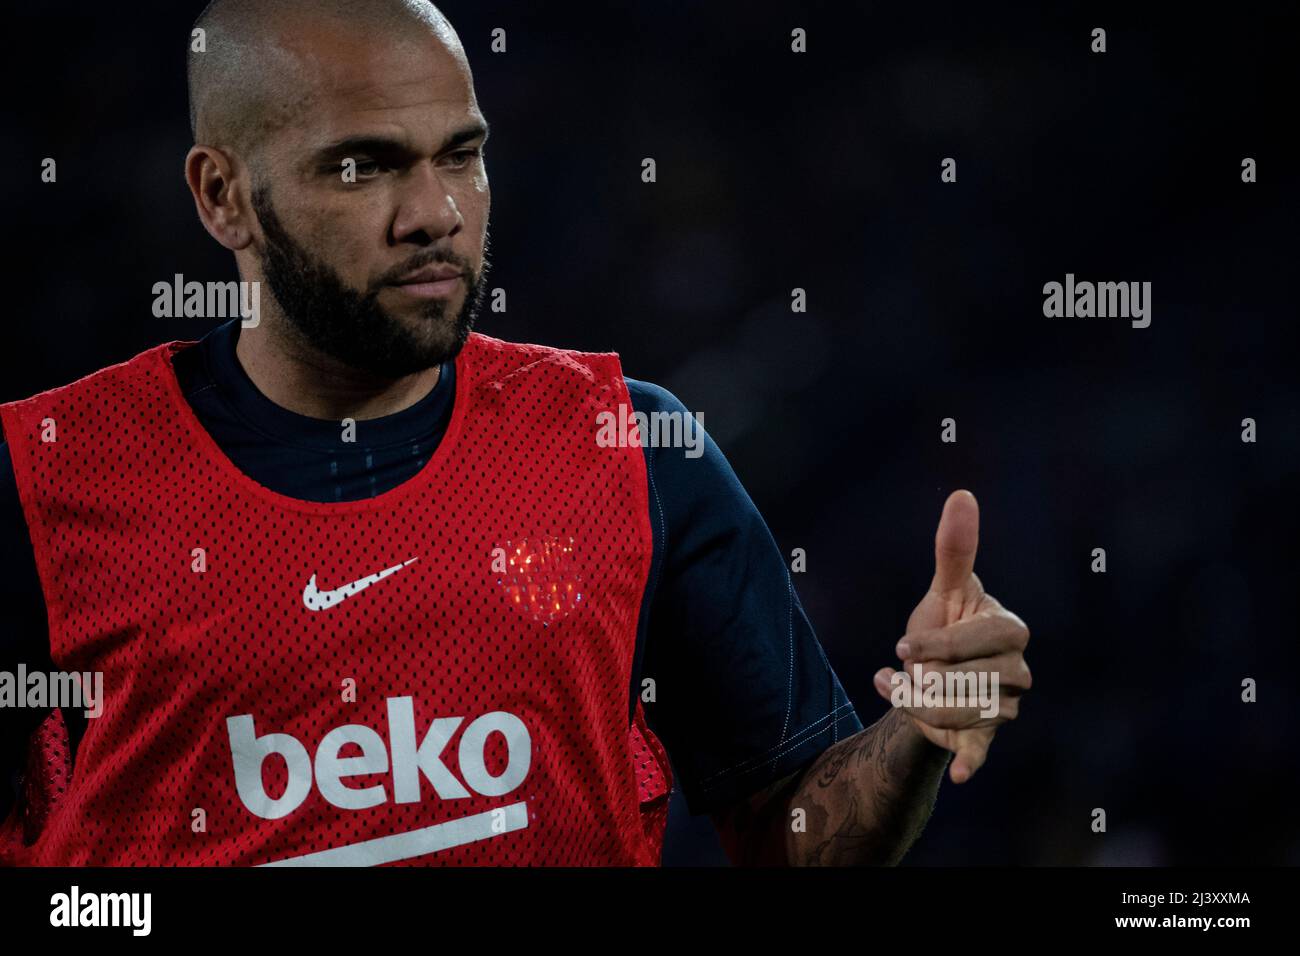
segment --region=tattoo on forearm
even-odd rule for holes
[[[885,752],[889,739],[898,731],[899,723],[895,720],[883,719],[870,727],[827,751],[819,764],[814,765],[814,769],[821,768],[815,779],[818,787],[823,790],[832,785],[845,765],[854,760],[859,767],[864,765],[877,767],[882,774],[887,773],[880,755]]]
[[[786,840],[792,862],[810,864],[897,863],[919,836],[931,812],[948,755],[940,749],[904,731],[906,715],[893,710],[870,727],[830,748],[807,772],[789,804],[805,808],[810,825],[807,833],[792,833]]]

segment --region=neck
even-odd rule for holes
[[[319,419],[340,421],[347,418],[360,421],[394,414],[412,406],[430,393],[439,380],[440,369],[438,365],[398,379],[379,378],[356,370],[314,349],[287,342],[263,321],[256,329],[241,329],[236,346],[236,356],[248,376],[261,393],[278,405],[300,415]]]

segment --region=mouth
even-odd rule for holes
[[[419,299],[432,299],[447,298],[454,293],[465,276],[454,268],[443,266],[427,266],[408,275],[390,284],[408,296]]]

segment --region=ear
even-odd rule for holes
[[[195,145],[190,149],[185,162],[185,179],[193,197],[198,215],[204,227],[213,238],[231,251],[238,251],[250,245],[253,239],[253,223],[243,178],[238,177],[235,164],[227,153],[219,148],[203,145]]]

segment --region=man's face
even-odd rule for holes
[[[483,297],[490,193],[482,153],[486,132],[466,66],[432,35],[402,41],[368,42],[323,28],[291,38],[286,44],[314,66],[310,98],[296,121],[270,138],[254,176],[253,206],[263,235],[257,251],[267,284],[289,321],[292,335],[345,365],[381,377],[394,378],[426,369],[460,352]]]

